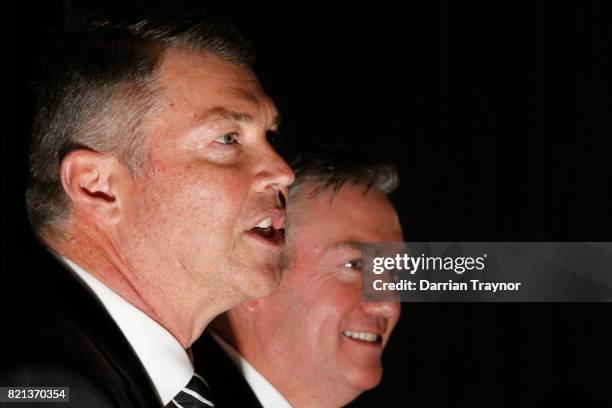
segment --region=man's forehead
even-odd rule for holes
[[[205,65],[220,67],[234,67],[241,68],[253,75],[251,70],[247,68],[233,63],[210,51],[197,49],[191,47],[177,46],[169,46],[163,53],[160,68],[162,71],[167,70],[179,70],[188,68],[199,67]]]
[[[299,236],[311,235],[317,236],[317,241],[323,251],[330,251],[334,249],[360,249],[361,242],[386,242],[401,241],[401,231],[395,210],[384,193],[371,190],[364,194],[363,187],[359,186],[354,187],[345,185],[333,195],[333,191],[329,189],[314,197],[308,197],[309,186],[303,191],[303,195],[291,204],[288,212],[296,211],[296,218],[290,217],[290,221],[297,219],[297,226],[300,230]]]
[[[199,122],[207,116],[244,121],[262,120],[273,125],[277,124],[280,120],[274,103],[262,89],[257,78],[251,69],[245,66],[237,65],[211,53],[206,51],[189,50],[170,48],[166,53],[160,69],[159,77],[162,87],[167,95],[174,95],[180,98],[195,98],[202,103],[201,109],[193,105],[195,122]]]
[[[248,90],[242,87],[237,87],[229,87],[223,88],[223,91],[229,95],[234,97],[240,99],[244,100],[245,102],[249,102],[257,104],[260,103],[261,95],[250,90]]]
[[[281,116],[277,110],[275,104],[267,94],[258,86],[257,92],[241,87],[227,87],[223,89],[223,93],[227,94],[233,101],[238,102],[241,106],[234,108],[217,106],[217,113],[238,121],[245,122],[251,122],[256,119],[256,114],[263,114],[266,122],[270,122],[271,127],[280,125],[281,120]]]
[[[236,64],[208,51],[171,47],[164,54],[158,73],[160,79],[165,87],[172,87],[177,85],[189,87],[194,90],[204,85],[215,88],[215,92],[247,100],[258,101],[265,95],[254,72],[247,66]]]

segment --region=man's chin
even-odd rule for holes
[[[257,298],[264,297],[271,293],[279,284],[282,277],[282,264],[284,257],[284,246],[280,249],[270,250],[270,248],[262,248],[259,243],[255,242],[251,237],[242,242],[240,248],[233,256],[235,269],[232,274],[235,280],[234,284],[246,298]]]
[[[348,369],[346,380],[355,391],[359,393],[372,389],[379,385],[382,379],[382,366],[378,365],[377,366],[365,367],[352,367],[352,369]]]
[[[244,280],[243,293],[250,298],[258,298],[268,296],[279,284],[282,277],[282,269],[278,263],[271,264],[264,264],[255,267],[248,272],[248,278]]]

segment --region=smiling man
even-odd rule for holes
[[[11,336],[5,335],[0,368],[0,384],[7,386],[71,386],[70,401],[77,406],[208,406],[212,404],[205,380],[194,371],[189,348],[215,316],[244,300],[266,295],[279,283],[286,192],[294,174],[269,144],[268,136],[278,130],[278,112],[251,69],[252,50],[236,29],[220,22],[204,20],[197,16],[160,14],[134,21],[100,22],[65,37],[52,56],[37,113],[31,150],[31,184],[26,198],[32,228],[48,250],[24,263],[18,301],[9,306],[15,323]]]
[[[299,407],[340,407],[356,398],[360,393],[377,385],[382,377],[381,355],[400,314],[399,304],[394,302],[362,302],[360,293],[361,271],[360,242],[402,242],[402,233],[396,212],[387,196],[397,187],[398,177],[393,167],[371,161],[364,153],[347,150],[323,150],[304,154],[295,164],[296,182],[290,187],[287,232],[287,259],[280,286],[267,297],[246,301],[213,322],[213,331],[204,335],[194,346],[197,355],[209,358],[195,363],[206,367],[211,384],[218,392],[218,400],[228,406]]]

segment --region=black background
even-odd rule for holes
[[[192,2],[194,9],[204,7],[240,26],[256,44],[258,77],[283,114],[283,146],[289,153],[309,144],[335,140],[366,146],[398,164],[402,185],[395,198],[408,241],[612,241],[611,191],[608,142],[611,133],[612,25],[610,7],[606,1],[589,3],[423,2],[398,6],[377,2],[332,7],[332,3],[218,4]],[[381,385],[355,402],[355,406],[444,406],[557,406],[563,403],[575,406],[611,406],[612,337],[608,329],[612,316],[610,304],[403,304],[403,315],[385,355],[385,377]],[[15,2],[2,5],[2,84],[2,278],[31,241],[23,203],[27,172],[27,149],[33,102],[33,84],[51,31],[74,24],[81,14],[99,10],[118,12],[137,9],[157,2],[99,2],[86,5],[68,0],[53,3]]]

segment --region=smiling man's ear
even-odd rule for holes
[[[73,207],[102,225],[111,226],[118,223],[121,215],[122,183],[129,174],[128,170],[112,155],[86,150],[75,150],[67,154],[62,161],[60,171],[61,181],[66,194],[70,197]]]

